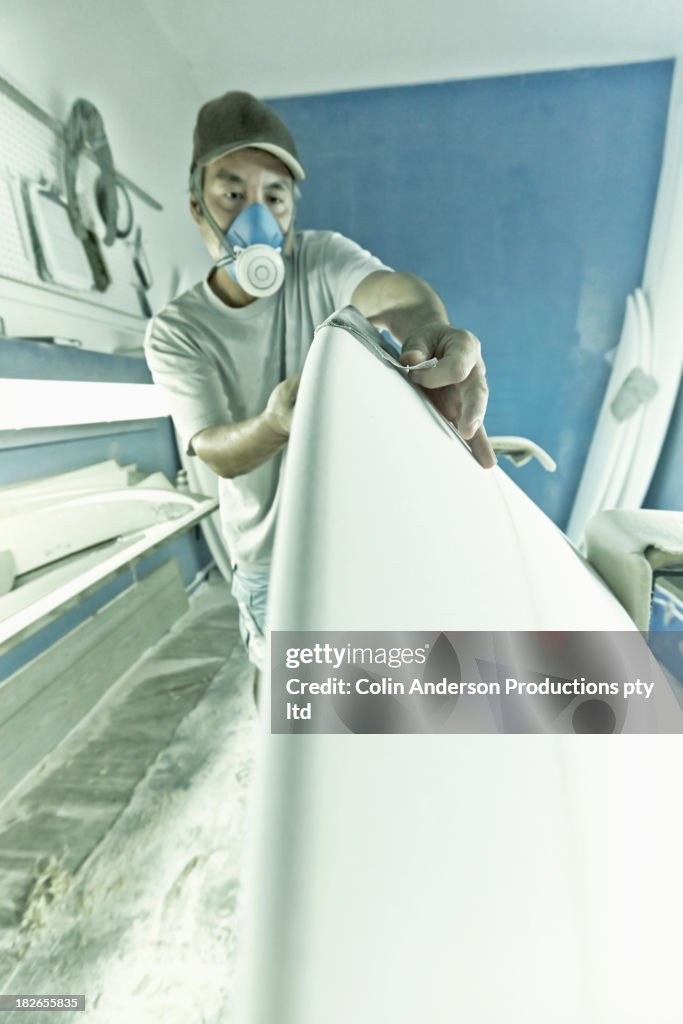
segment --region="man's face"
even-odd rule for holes
[[[218,158],[207,165],[204,171],[203,198],[208,209],[223,232],[244,209],[254,203],[260,203],[270,210],[285,236],[291,224],[294,211],[294,183],[288,168],[273,154],[254,148],[245,148]],[[220,243],[207,222],[193,204],[192,213],[213,258],[218,259],[222,254]]]

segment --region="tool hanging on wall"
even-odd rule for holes
[[[91,270],[96,289],[99,291],[105,291],[111,283],[111,276],[101,248],[100,240],[92,229],[87,229],[86,234],[82,241]]]
[[[64,129],[64,157],[63,166],[70,222],[75,235],[85,243],[89,240],[90,229],[85,225],[77,194],[77,182],[79,158],[82,151],[87,148],[96,160],[101,172],[96,187],[99,191],[97,204],[106,226],[104,244],[111,246],[116,239],[118,232],[117,227],[118,205],[116,173],[112,154],[107,138],[102,117],[96,107],[87,100],[80,98],[74,102]]]
[[[124,201],[124,217],[123,226],[119,226],[118,214],[122,209],[119,203],[116,219],[116,238],[125,240],[130,234],[134,225],[134,216],[132,203],[128,192],[121,181],[117,178],[116,187]],[[95,184],[95,195],[98,212],[106,226],[110,215],[108,193],[104,177],[101,173]]]
[[[25,179],[22,183],[22,194],[26,209],[28,228],[39,274],[43,280],[81,291],[91,289],[95,281],[86,243],[77,239],[71,231],[66,200],[53,183],[32,181]]]
[[[151,269],[142,243],[142,229],[138,225],[133,242],[133,265],[137,278],[134,286],[136,290],[142,311],[145,316],[151,317],[153,313],[146,294],[153,284]]]

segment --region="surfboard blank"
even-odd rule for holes
[[[508,1020],[573,1024],[580,1020],[672,1020],[683,1014],[675,957],[683,900],[678,859],[683,833],[677,807],[681,749],[677,736],[632,737],[637,748],[602,737],[458,735],[270,735],[268,686],[262,706],[257,783],[247,852],[243,971],[238,1006],[240,1024],[357,1024]],[[440,423],[422,394],[366,350],[357,335],[362,324],[352,313],[354,332],[322,327],[304,369],[290,441],[273,567],[269,627],[281,630],[634,630],[633,624],[611,593],[552,523],[502,472],[481,470],[465,447]]]

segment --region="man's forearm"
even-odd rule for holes
[[[265,409],[260,414],[234,424],[217,425],[202,431],[192,439],[195,453],[220,476],[230,478],[242,475],[257,468],[281,450],[289,439],[294,409],[301,375],[296,374],[280,382],[271,392]]]
[[[234,424],[219,425],[205,429],[193,438],[193,446],[197,455],[221,477],[230,478],[245,474],[261,465],[280,451],[287,443],[289,436],[274,428],[264,412],[258,415]]]
[[[359,286],[354,296],[354,303],[374,325],[381,329],[387,329],[400,344],[412,334],[430,323],[448,324],[448,315],[441,299],[427,283],[417,276],[407,273],[387,273],[379,272],[365,279]]]

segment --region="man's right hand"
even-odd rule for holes
[[[237,423],[212,426],[200,432],[191,439],[195,453],[220,476],[231,479],[254,470],[280,451],[288,441],[301,374],[285,379],[274,388],[262,413]]]
[[[291,426],[299,385],[301,378],[301,374],[297,374],[287,378],[276,386],[270,394],[264,414],[266,421],[273,431],[285,438],[289,437]]]

